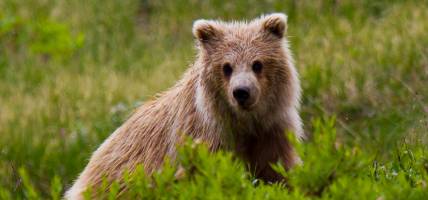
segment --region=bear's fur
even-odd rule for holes
[[[110,180],[120,179],[122,174],[126,170],[132,171],[139,164],[143,164],[146,173],[150,174],[161,167],[165,156],[175,159],[176,148],[181,132],[207,144],[211,151],[222,149],[231,151],[249,165],[249,169],[258,177],[266,181],[278,181],[283,178],[271,169],[270,164],[281,161],[287,169],[300,161],[285,136],[286,131],[293,132],[299,139],[303,137],[302,124],[298,113],[300,93],[299,81],[288,46],[288,42],[284,36],[286,29],[286,15],[279,13],[264,16],[249,22],[227,22],[207,20],[196,20],[193,26],[193,34],[197,41],[198,54],[196,61],[177,84],[154,100],[144,104],[95,151],[86,167],[66,195],[67,199],[80,199],[86,188],[100,186],[104,175]],[[245,104],[239,104],[234,93],[241,86],[246,88],[249,94]]]

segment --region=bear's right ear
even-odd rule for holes
[[[262,17],[262,28],[269,33],[277,37],[278,38],[283,38],[287,28],[287,17],[285,14],[281,13],[274,13]]]
[[[192,31],[195,38],[203,44],[206,44],[211,42],[220,40],[223,34],[222,32],[216,23],[212,21],[200,19],[201,20],[197,20],[193,23],[193,27]]]

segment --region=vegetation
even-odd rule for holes
[[[243,164],[226,152],[211,154],[202,146],[189,144],[182,148],[179,159],[185,170],[185,176],[179,180],[174,179],[175,167],[168,165],[152,179],[145,178],[141,170],[125,178],[130,190],[121,197],[133,198],[186,199],[192,198],[233,199],[304,199],[308,198],[357,199],[427,199],[428,183],[428,31],[428,2],[424,0],[394,1],[381,0],[317,1],[226,1],[216,0],[204,1],[90,0],[61,1],[57,0],[1,0],[0,7],[0,199],[59,199],[85,165],[90,155],[104,139],[127,118],[134,108],[157,93],[173,85],[193,60],[195,54],[191,32],[192,21],[199,18],[250,19],[269,12],[286,12],[289,17],[288,34],[302,80],[303,94],[302,114],[305,124],[305,131],[311,135],[308,141],[297,146],[305,164],[287,172],[277,167],[288,179],[286,185],[262,183],[245,172]],[[118,183],[104,196],[113,200],[118,193]]]

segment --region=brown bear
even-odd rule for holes
[[[228,22],[208,20],[196,20],[193,25],[193,34],[196,39],[198,54],[195,62],[176,85],[153,100],[144,104],[95,151],[86,167],[66,195],[67,199],[80,199],[86,188],[100,186],[104,176],[110,180],[119,180],[125,170],[132,170],[141,163],[148,175],[160,168],[166,155],[174,160],[176,154],[176,148],[181,132],[206,143],[212,152],[220,149],[229,150],[249,165],[249,170],[259,178],[266,181],[279,181],[283,178],[272,169],[270,164],[281,161],[287,170],[300,161],[284,133],[293,132],[298,139],[303,137],[302,125],[299,113],[300,86],[298,77],[285,36],[286,28],[286,14],[275,13],[247,22]]]

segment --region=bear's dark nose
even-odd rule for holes
[[[244,105],[247,100],[249,99],[250,95],[250,89],[246,87],[242,87],[238,88],[233,91],[233,95],[234,97],[240,105]]]

